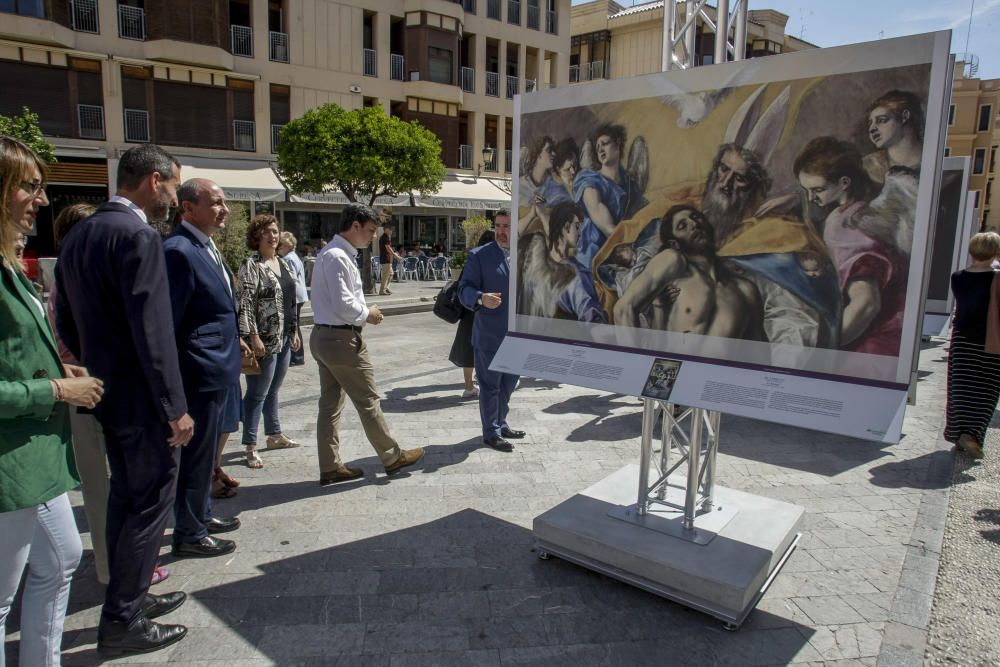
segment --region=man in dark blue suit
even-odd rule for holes
[[[509,452],[514,449],[508,439],[524,438],[525,432],[510,428],[507,421],[510,397],[519,379],[517,375],[490,371],[489,367],[507,331],[511,218],[508,210],[502,209],[495,215],[495,241],[472,250],[462,273],[459,286],[459,298],[464,306],[476,312],[473,329],[472,341],[475,352],[474,358],[476,373],[480,387],[479,402],[484,444],[500,451]]]
[[[224,226],[228,211],[223,190],[208,179],[190,179],[178,189],[177,194],[182,220],[164,244],[164,249],[179,363],[190,414],[198,426],[194,436],[181,455],[175,504],[175,523],[172,554],[177,557],[209,557],[227,554],[235,549],[235,542],[210,535],[235,530],[241,525],[238,518],[211,518],[210,500],[211,482],[224,402],[231,387],[239,382],[241,346],[246,347],[239,338],[234,283],[212,238]]]
[[[165,527],[174,500],[180,451],[192,438],[195,426],[188,413],[178,362],[163,251],[159,233],[149,225],[165,221],[180,181],[180,163],[159,147],[147,144],[127,150],[118,161],[117,194],[91,217],[75,226],[64,241],[57,267],[57,329],[68,349],[96,376],[104,380],[107,394],[94,412],[103,427],[111,476],[106,528],[110,576],[98,631],[98,649],[106,656],[157,650],[181,640],[186,634],[185,626],[154,623],[152,619],[176,609],[186,598],[182,592],[158,596],[147,593]]]

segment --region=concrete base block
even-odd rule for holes
[[[654,522],[623,519],[634,508],[638,486],[639,466],[630,464],[534,519],[533,530],[540,556],[555,555],[714,616],[733,626],[739,626],[756,604],[797,543],[804,511],[803,507],[716,486],[714,496],[716,508],[723,508],[728,516],[711,539],[705,540],[706,523],[700,517],[687,536],[679,526],[668,530],[651,528],[649,524],[681,522],[681,514],[656,509]],[[684,480],[671,478],[671,484],[682,485]]]

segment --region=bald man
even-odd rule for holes
[[[221,187],[208,179],[190,179],[176,191],[182,219],[164,245],[179,364],[190,413],[195,422],[195,435],[182,452],[174,509],[175,517],[172,554],[177,558],[222,556],[235,550],[235,542],[213,536],[239,528],[238,518],[211,518],[210,491],[224,402],[231,387],[239,382],[241,345],[238,333],[234,283],[212,238],[223,228],[229,211]]]

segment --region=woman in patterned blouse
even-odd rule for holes
[[[289,366],[291,351],[300,349],[301,343],[297,330],[294,276],[286,262],[276,254],[281,230],[274,215],[262,214],[256,216],[247,229],[247,245],[254,253],[241,264],[238,275],[239,325],[240,334],[258,359],[261,371],[259,375],[247,375],[247,388],[244,400],[244,429],[242,438],[248,467],[259,468],[264,466],[256,451],[258,425],[263,412],[267,449],[280,449],[295,447],[299,444],[282,433],[278,413],[278,393]]]

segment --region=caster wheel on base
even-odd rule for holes
[[[541,550],[540,549],[537,553],[538,558],[542,560],[548,560],[552,558],[551,553],[550,555],[547,551]]]

